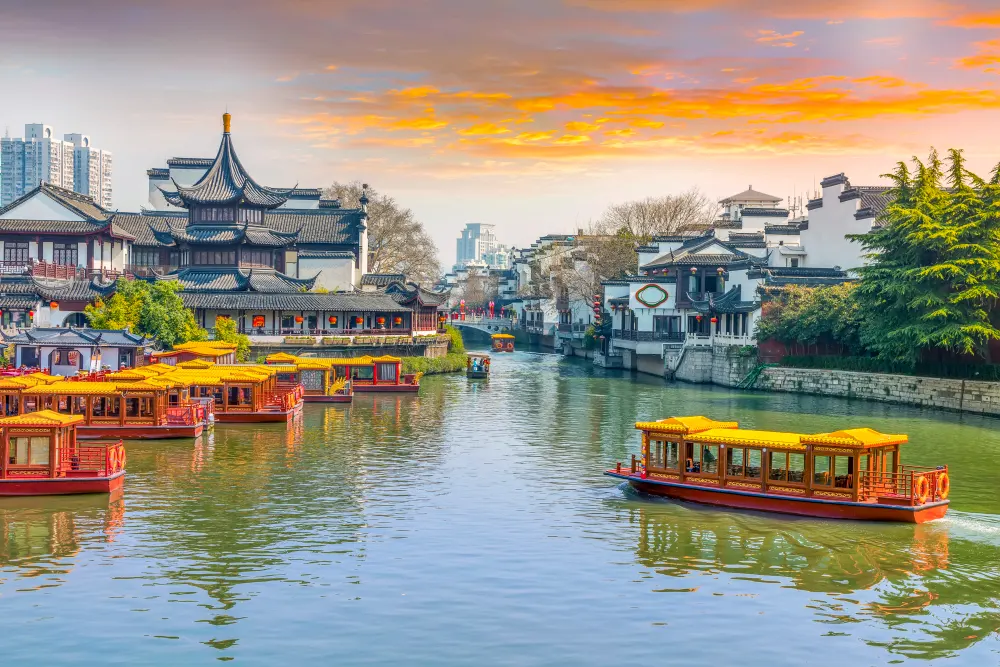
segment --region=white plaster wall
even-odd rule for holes
[[[843,184],[823,188],[823,206],[809,211],[809,222],[808,229],[803,229],[800,234],[801,242],[808,254],[806,260],[799,265],[805,266],[827,268],[838,266],[847,271],[864,265],[863,251],[860,245],[847,239],[846,235],[866,233],[871,230],[872,219],[856,220],[854,216],[858,208],[860,200],[856,199],[840,202],[839,197],[844,188]]]
[[[42,243],[42,261],[48,262],[52,262],[53,258],[53,242],[46,242],[48,241]]]
[[[23,219],[69,221],[81,220],[82,217],[72,212],[44,193],[40,192],[13,209],[1,215],[0,219]]]
[[[28,247],[29,249],[29,257],[33,260],[39,260],[39,246],[38,242],[33,241],[29,241]]]
[[[87,252],[88,244],[85,242],[78,242],[77,258],[77,262],[78,266],[87,266]]]
[[[126,254],[124,241],[113,241],[111,244],[112,248],[111,255],[111,268],[121,271],[124,270],[126,262]]]
[[[355,268],[353,259],[321,259],[299,258],[298,265],[298,274],[300,278],[309,278],[318,274],[316,286],[325,288],[331,291],[343,291],[350,290],[355,284]]]

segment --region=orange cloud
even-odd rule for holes
[[[782,34],[773,30],[758,30],[758,37],[754,38],[756,42],[770,45],[776,47],[794,47],[796,44],[792,40],[804,34],[804,31],[796,31],[786,34]]]
[[[965,14],[944,22],[945,25],[963,28],[993,28],[1000,27],[1000,12],[994,12],[992,13],[983,13]]]
[[[459,131],[458,134],[465,136],[481,136],[505,134],[511,132],[508,128],[491,123],[482,123]]]
[[[981,42],[977,42],[973,45],[978,48],[978,53],[974,55],[961,58],[955,62],[955,67],[959,69],[979,69],[988,72],[993,72],[1000,71],[997,66],[1000,65],[1000,39],[995,39]]]

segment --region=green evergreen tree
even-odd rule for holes
[[[992,323],[991,312],[1000,287],[1000,246],[997,232],[1000,222],[997,209],[986,206],[988,185],[967,171],[961,151],[949,152],[947,174],[937,153],[932,151],[926,164],[915,158],[913,173],[901,162],[889,177],[893,181],[892,200],[879,226],[869,233],[852,237],[864,247],[869,263],[858,270],[862,280],[855,291],[863,322],[860,339],[865,346],[883,359],[914,364],[930,351],[985,357],[989,340],[1000,339],[1000,331]]]
[[[188,341],[207,339],[207,332],[197,325],[193,312],[185,307],[179,293],[181,285],[175,281],[158,281],[152,282],[119,278],[112,296],[106,300],[99,299],[84,309],[91,327],[103,329],[123,329],[155,339],[166,348]]]

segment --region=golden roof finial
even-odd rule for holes
[[[223,119],[224,133],[229,135],[231,127],[231,115],[227,112],[223,114]]]

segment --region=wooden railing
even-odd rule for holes
[[[110,442],[93,442],[79,446],[74,449],[63,449],[61,457],[57,463],[56,476],[75,477],[105,477],[113,475],[124,470],[126,461],[125,449],[121,440]]]
[[[859,481],[859,500],[875,500],[881,502],[903,502],[914,505],[942,500],[947,496],[948,491],[942,482],[947,474],[947,466],[940,468],[932,468],[912,466],[902,466],[900,472],[861,471]],[[927,494],[921,502],[921,492]],[[921,480],[927,480],[925,486]]]
[[[167,408],[166,416],[168,425],[179,425],[190,426],[205,420],[203,416],[199,419],[199,411],[203,414],[204,408],[200,405],[193,404],[171,407]]]

